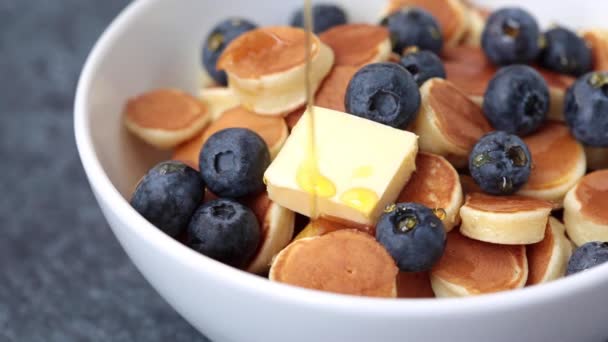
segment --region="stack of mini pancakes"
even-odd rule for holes
[[[574,80],[569,77],[538,69],[550,85],[552,102],[550,119],[540,130],[526,138],[534,164],[530,180],[516,196],[498,197],[483,194],[470,177],[458,172],[466,167],[470,151],[479,138],[493,129],[483,114],[481,104],[487,84],[497,70],[486,58],[479,46],[488,11],[462,0],[390,0],[385,13],[390,13],[404,6],[419,6],[431,12],[440,22],[445,43],[442,55],[448,79],[430,79],[420,87],[422,102],[417,119],[408,129],[418,134],[421,153],[416,158],[417,170],[398,197],[397,202],[417,202],[434,209],[443,222],[448,234],[445,254],[430,272],[414,273],[399,272],[392,258],[374,239],[375,228],[326,218],[313,221],[294,238],[295,214],[269,200],[266,193],[241,201],[255,212],[262,228],[263,241],[255,258],[247,268],[250,272],[269,275],[270,279],[304,287],[354,295],[412,298],[466,296],[514,289],[550,281],[563,276],[573,247],[589,241],[608,240],[608,171],[596,171],[585,176],[587,169],[597,170],[608,167],[608,149],[586,148],[571,136],[562,116],[564,93]],[[125,126],[143,141],[162,149],[172,149],[174,158],[197,168],[201,148],[211,135],[225,128],[247,127],[259,134],[267,144],[272,157],[276,156],[304,111],[305,103],[305,31],[290,27],[265,27],[245,33],[230,44],[218,62],[218,67],[228,73],[229,87],[219,87],[204,81],[199,98],[170,88],[155,90],[131,99],[124,110]],[[381,25],[348,24],[335,27],[312,39],[312,85],[317,106],[345,112],[344,98],[349,81],[360,68],[370,63],[399,60],[399,56],[392,53],[389,31]],[[583,34],[593,48],[597,69],[608,69],[608,33],[591,29]],[[562,208],[564,225],[559,220]]]

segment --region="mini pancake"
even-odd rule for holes
[[[345,65],[335,65],[330,73],[325,79],[317,91],[314,101],[315,105],[321,107],[339,111],[342,112],[346,112],[345,105],[345,95],[350,81],[359,68]],[[287,115],[285,118],[290,131],[293,128],[305,111],[305,107],[301,107]]]
[[[442,57],[444,61],[444,66],[446,70],[446,78],[473,100],[476,103],[480,105],[483,103],[483,98],[488,84],[496,72],[496,69],[485,56],[482,50],[474,47],[466,46],[450,48],[444,49]]]
[[[302,107],[293,111],[285,116],[285,120],[289,130],[290,131],[294,128],[306,110],[306,107]]]
[[[542,199],[553,203],[555,208],[561,208],[563,204],[563,199],[567,192],[586,174],[586,159],[583,147],[570,133],[569,128],[563,123],[551,121],[544,125],[541,129],[524,139],[531,153],[533,165],[529,180],[517,194]]]
[[[200,98],[207,107],[212,121],[216,120],[226,111],[240,105],[240,101],[239,99],[230,88],[224,87],[213,87],[209,88],[201,89]]]
[[[397,293],[396,280],[398,269],[393,259],[384,248],[372,237],[367,234],[354,230],[340,230],[322,236],[302,239],[293,242],[277,255],[273,262],[269,275],[271,280],[302,287],[344,294],[363,296],[395,298]]]
[[[434,298],[435,296],[431,284],[429,272],[419,272],[415,273],[405,272],[399,272],[397,276],[397,298]]]
[[[608,241],[608,170],[602,170],[593,172],[583,177],[577,185],[567,193],[564,203],[564,220],[568,235],[573,242],[578,246],[593,241]]]
[[[276,156],[283,145],[288,136],[287,126],[283,117],[273,117],[258,115],[247,110],[241,107],[237,107],[227,111],[223,114],[204,131],[193,139],[177,147],[174,152],[172,159],[185,162],[198,169],[199,157],[200,152],[204,144],[210,136],[224,129],[231,128],[247,128],[259,134],[266,143],[269,148],[272,159]]]
[[[475,181],[470,175],[460,175],[460,179],[462,190],[463,190],[463,194],[466,195],[474,193],[482,193],[483,191]]]
[[[565,226],[555,218],[551,217],[548,222],[545,233],[544,239],[538,243],[526,246],[526,253],[528,261],[529,275],[528,277],[527,286],[543,283],[563,277],[565,274],[568,262],[572,253],[572,246],[570,241],[565,234]]]
[[[458,174],[452,165],[444,158],[435,154],[425,153],[419,153],[416,158],[416,170],[405,187],[402,190],[397,200],[398,203],[411,202],[422,204],[432,209],[443,209],[445,216],[441,218],[446,230],[448,232],[460,222],[459,211],[463,201],[463,193]]]
[[[481,6],[475,3],[475,1],[467,0],[461,0],[461,1],[469,11],[474,11],[478,13],[485,19],[486,19],[491,15],[492,11],[488,8],[484,6]]]
[[[442,56],[448,80],[471,98],[475,102],[481,105],[487,86],[495,74],[498,69],[487,58],[481,48],[473,46],[461,46],[444,49]],[[566,90],[574,83],[575,79],[569,76],[559,74],[540,68],[535,68],[545,79],[549,87],[551,101],[548,116],[551,119],[563,121],[563,103]]]
[[[273,257],[279,253],[292,239],[294,231],[295,213],[271,201],[265,191],[259,195],[249,199],[244,200],[244,204],[250,208],[256,214],[261,230],[261,241],[257,252],[252,261],[247,268],[247,272],[262,274],[268,271]]]
[[[342,112],[346,112],[345,101],[346,92],[349,84],[354,75],[360,69],[357,67],[336,65],[321,85],[316,94],[314,100],[315,106],[326,108]]]
[[[333,51],[335,55],[335,65],[339,65],[357,67],[361,67],[367,64],[387,61],[391,55],[392,49],[392,45],[388,29],[382,26],[366,24],[347,24],[333,27],[320,35],[319,39],[330,47]]]
[[[482,10],[475,8],[469,7],[468,10],[469,21],[469,25],[461,41],[462,44],[472,46],[481,46],[481,39],[486,23],[487,17],[487,13]]]
[[[519,245],[499,245],[470,239],[455,230],[448,234],[444,255],[431,271],[431,282],[434,293],[438,297],[461,297],[492,293],[522,288],[526,283],[528,276],[528,265],[525,246]]]
[[[143,94],[128,101],[123,112],[125,125],[129,131],[150,145],[163,149],[171,148],[191,138],[201,131],[211,119],[206,106],[196,98],[184,92],[173,89],[158,89]]]
[[[469,27],[469,12],[463,3],[459,0],[390,0],[388,5],[384,12],[385,16],[393,13],[405,7],[412,6],[419,7],[431,13],[437,20],[441,29],[445,46],[457,46]]]
[[[551,202],[520,196],[493,196],[480,193],[474,193],[466,196],[465,205],[459,210],[462,221],[460,229],[462,234],[473,239],[493,243],[509,245],[531,244],[541,241],[544,237],[545,230],[552,207]]]
[[[284,115],[302,106],[306,101],[306,60],[306,32],[302,29],[290,27],[266,27],[250,31],[243,34],[229,44],[219,59],[217,65],[218,69],[227,71],[229,86],[240,99],[242,106],[254,112],[264,115]],[[322,81],[330,71],[334,62],[334,52],[314,35],[311,44],[312,61],[311,66],[311,79],[312,91],[316,91]]]
[[[560,74],[544,69],[537,67],[534,68],[541,74],[548,84],[550,95],[550,104],[549,111],[547,115],[548,119],[553,120],[564,121],[564,110],[565,94],[568,89],[576,80],[575,78],[565,75]]]
[[[311,221],[294,239],[295,240],[320,236],[339,230],[354,229],[368,234],[371,236],[375,236],[375,226],[367,226],[351,222],[344,222],[335,219],[331,220],[326,218],[320,218]]]
[[[601,71],[608,70],[608,30],[596,29],[590,29],[582,32],[582,36],[591,48],[593,60],[594,70]]]
[[[421,151],[433,153],[446,157],[456,168],[468,165],[468,156],[477,141],[485,134],[493,130],[483,114],[481,107],[473,102],[462,92],[450,82],[439,78],[434,78],[425,82],[420,89],[421,97],[421,106],[417,118],[410,129],[419,136],[419,144]]]
[[[587,162],[587,167],[591,170],[595,170],[608,169],[608,148],[604,147],[595,147],[585,146],[585,151]]]

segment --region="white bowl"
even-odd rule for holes
[[[75,111],[75,129],[79,153],[92,188],[105,216],[121,244],[144,276],[175,309],[194,326],[215,341],[444,341],[601,341],[608,338],[608,265],[551,284],[510,292],[464,299],[418,300],[395,300],[360,298],[318,292],[282,285],[229,267],[198,254],[163,234],[134,211],[125,199],[148,168],[166,156],[147,147],[127,134],[121,122],[121,108],[127,98],[153,87],[172,86],[195,92],[199,78],[199,48],[208,30],[220,19],[234,15],[246,16],[263,25],[286,23],[292,10],[300,5],[302,1],[198,0],[143,0],[132,3],[112,24],[97,43],[86,64],[78,86]],[[608,11],[608,1],[580,0],[574,1],[527,1],[526,6],[533,9],[545,24],[565,17],[565,25],[602,25]],[[344,4],[353,20],[375,21],[384,1],[344,0],[334,2]],[[487,1],[491,5],[510,1]]]

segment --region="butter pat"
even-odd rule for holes
[[[367,225],[374,225],[386,206],[394,202],[415,170],[415,160],[418,150],[418,137],[413,133],[396,129],[356,116],[314,106],[316,163],[311,159],[310,148],[310,115],[307,111],[293,129],[284,146],[265,173],[265,178],[270,199],[281,206],[310,217],[315,216],[330,217]]]

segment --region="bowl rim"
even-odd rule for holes
[[[608,265],[603,265],[576,275],[538,286],[527,287],[519,290],[462,298],[441,298],[419,299],[370,298],[336,294],[300,288],[275,282],[228,266],[195,252],[157,229],[134,210],[111,182],[104,170],[95,151],[91,133],[88,108],[90,88],[101,62],[105,58],[115,39],[128,29],[131,19],[161,0],[138,0],[127,5],[105,30],[95,44],[85,63],[79,79],[75,97],[74,130],[78,152],[90,185],[98,197],[99,202],[109,203],[112,211],[124,224],[124,229],[128,229],[171,258],[193,269],[217,278],[233,287],[238,287],[249,294],[310,308],[319,307],[330,308],[336,312],[350,315],[374,313],[380,315],[414,315],[419,316],[458,315],[465,311],[474,312],[483,312],[512,309],[536,303],[548,302],[556,298],[575,295],[601,282],[608,283]]]

